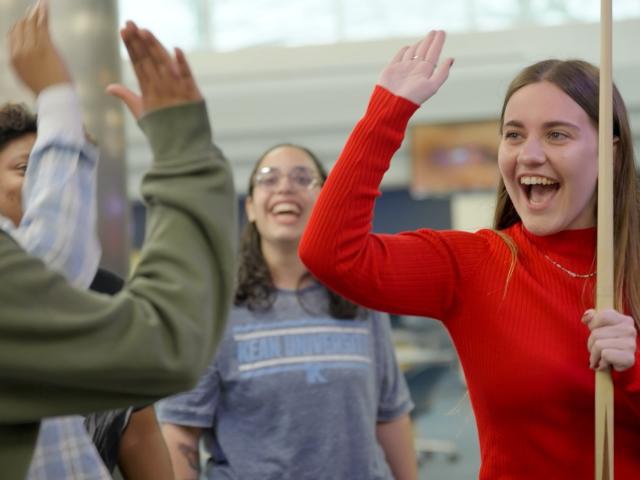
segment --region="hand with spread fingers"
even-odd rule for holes
[[[11,63],[18,77],[37,96],[41,91],[50,86],[63,83],[71,83],[71,77],[61,57],[51,39],[49,28],[49,9],[48,0],[40,0],[36,5],[29,9],[25,16],[12,27],[8,35],[8,39]]]
[[[430,32],[425,38],[411,46],[406,46],[401,49],[383,71],[379,79],[378,84],[396,95],[400,96],[420,105],[435,94],[448,77],[449,71],[453,63],[453,58],[447,58],[440,62],[440,57],[445,40],[445,32],[440,30]]]
[[[127,49],[141,92],[140,96],[123,85],[115,84],[107,86],[107,92],[112,95],[121,99],[127,106],[136,119],[152,111],[185,103],[201,101],[202,96],[198,88],[184,54],[180,49],[175,48],[175,57],[171,56],[164,47],[150,31],[138,28],[136,24],[129,21],[121,31],[121,36]]]
[[[583,323],[587,325],[591,332],[588,341],[588,348],[590,352],[590,367],[599,370],[605,370],[612,368],[617,371],[624,371],[634,366],[637,346],[637,332],[633,318],[611,309],[599,311],[591,309],[585,312],[582,318]]]

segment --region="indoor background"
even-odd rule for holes
[[[490,226],[493,203],[492,188],[451,187],[441,192],[415,188],[412,181],[416,174],[416,136],[419,128],[436,126],[453,127],[498,119],[507,82],[525,65],[544,58],[580,58],[599,63],[599,0],[312,0],[51,0],[54,36],[69,62],[83,99],[88,129],[102,147],[99,184],[101,229],[104,251],[104,266],[124,274],[143,237],[144,212],[139,193],[140,179],[151,162],[150,150],[133,120],[118,103],[101,92],[108,83],[121,81],[133,87],[133,76],[118,39],[118,28],[128,18],[153,31],[166,45],[184,48],[207,102],[216,141],[233,166],[240,202],[253,163],[268,146],[283,142],[299,143],[315,151],[330,169],[356,121],[361,117],[380,70],[400,47],[413,42],[430,29],[439,28],[449,33],[444,55],[456,58],[448,82],[413,117],[410,130],[382,184],[383,192],[376,207],[375,231],[392,232],[421,227],[475,229]],[[457,480],[476,477],[479,463],[475,427],[462,377],[446,335],[436,322],[427,319],[397,318],[395,332],[399,358],[407,372],[417,406],[415,418],[418,446],[424,450],[421,478]],[[615,0],[613,74],[629,110],[637,148],[640,144],[640,0]],[[16,83],[7,66],[6,44],[0,51],[0,88],[3,100],[34,102]],[[23,0],[0,0],[0,28],[5,32],[31,3]]]

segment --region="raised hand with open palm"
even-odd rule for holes
[[[108,93],[121,99],[127,106],[133,115],[137,119],[152,111],[185,103],[201,101],[202,97],[183,52],[179,49],[175,48],[175,57],[171,56],[164,47],[149,30],[139,29],[134,22],[129,21],[121,31],[121,36],[125,44],[142,93],[138,94],[121,84],[111,84],[106,89]]]
[[[453,58],[448,58],[439,62],[445,39],[445,31],[431,31],[427,36],[413,45],[403,47],[394,57],[381,74],[378,84],[395,94],[420,105],[435,94],[448,77],[449,71],[453,63]]]

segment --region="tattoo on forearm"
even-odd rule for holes
[[[178,447],[180,451],[183,455],[187,462],[189,466],[196,474],[200,474],[199,451],[197,447],[195,448],[188,444],[183,443],[179,443]]]

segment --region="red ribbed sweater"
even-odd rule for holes
[[[589,367],[588,328],[580,322],[583,311],[593,306],[593,279],[574,278],[550,262],[545,255],[573,272],[586,273],[594,270],[595,229],[567,231],[541,238],[530,233],[519,223],[504,231],[518,248],[515,264],[505,241],[493,231],[483,230],[476,233],[422,230],[394,235],[371,234],[373,208],[380,183],[393,155],[400,145],[409,119],[418,107],[378,86],[374,91],[365,115],[355,128],[321,192],[300,247],[301,258],[315,276],[329,287],[360,304],[377,310],[441,319],[452,337],[463,366],[478,427],[481,456],[480,479],[590,479],[594,477],[594,373]],[[640,479],[640,365],[638,360],[633,368],[621,373],[614,372],[615,400],[615,479],[619,480]],[[509,278],[510,266],[516,266]]]

